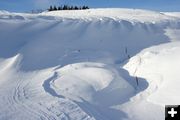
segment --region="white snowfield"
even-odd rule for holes
[[[0,11],[0,120],[164,120],[165,117],[164,108],[166,104],[180,104],[180,77],[179,73],[180,69],[180,13],[166,13],[135,9],[117,9],[95,9],[71,11],[62,11],[46,12],[39,14],[11,13],[6,11]],[[136,81],[138,78],[138,86]]]

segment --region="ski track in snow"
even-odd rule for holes
[[[10,103],[8,104],[12,107],[16,107],[11,109],[19,110],[17,109],[21,109],[23,110],[25,114],[27,114],[33,118],[31,119],[36,118],[36,119],[38,118],[45,119],[49,120],[47,119],[53,119],[51,120],[56,119],[52,116],[47,115],[47,113],[37,108],[40,108],[36,106],[34,110],[32,107],[34,105],[30,102],[26,96],[25,92],[26,92],[25,86],[22,81],[23,80],[19,80],[19,82],[17,79],[17,85],[16,83],[13,90],[12,88],[12,94],[11,96],[7,96],[11,98],[7,98]],[[11,103],[12,102],[14,103]]]

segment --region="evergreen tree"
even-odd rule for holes
[[[63,10],[67,10],[68,9],[67,5],[64,5],[63,8]]]
[[[58,10],[62,10],[62,6],[60,6],[59,5]]]
[[[70,6],[66,5],[57,7],[54,5],[54,7],[50,6],[51,7],[47,10],[50,11],[63,10],[82,10],[89,9],[89,7],[84,5],[85,6]]]
[[[57,9],[57,7],[55,5],[53,9],[55,12]]]
[[[49,7],[48,11],[53,11],[53,7],[51,5],[50,8]]]
[[[83,6],[82,8],[83,10],[86,9],[86,6]]]
[[[86,9],[89,9],[88,5],[87,7],[86,5]]]
[[[76,6],[73,8],[76,10],[78,10],[78,7]]]

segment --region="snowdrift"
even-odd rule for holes
[[[156,104],[164,105],[169,104],[178,104],[179,102],[180,97],[177,91],[179,91],[179,72],[180,61],[179,63],[180,58],[179,54],[180,44],[179,42],[172,42],[174,43],[170,43],[161,45],[154,47],[149,48],[144,50],[140,53],[131,59],[125,66],[125,68],[129,71],[131,75],[134,75],[139,76],[144,78],[150,83],[148,89],[147,88],[143,94],[148,94],[150,95],[148,99],[150,101],[155,103]],[[133,74],[136,67],[137,67],[135,74]],[[140,63],[138,61],[141,59]],[[134,66],[131,65],[134,64]]]

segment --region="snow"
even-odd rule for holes
[[[179,80],[179,69],[180,61],[179,63],[180,57],[179,58],[180,51],[179,53],[180,46],[179,48],[180,43],[178,42],[172,42],[174,43],[170,43],[157,46],[149,48],[144,50],[136,56],[141,58],[141,62],[138,66],[138,68],[136,72],[136,76],[145,78],[148,81],[149,85],[149,89],[145,90],[148,92],[153,92],[149,95],[147,100],[156,104],[164,105],[167,104],[178,104],[179,102],[180,97],[177,91],[179,91],[179,86],[178,88]],[[133,71],[130,64],[139,64],[136,62],[132,62],[136,59],[135,55],[125,67],[127,70],[128,68],[131,74]]]
[[[162,12],[166,15],[173,16],[174,17],[178,17],[179,19],[180,15],[180,12]]]
[[[169,16],[165,15],[161,13],[147,10],[136,9],[118,8],[105,8],[101,9],[97,8],[99,9],[80,10],[75,10],[71,11],[71,10],[65,12],[63,11],[59,11],[45,12],[41,14],[43,15],[54,16],[58,16],[64,18],[68,18],[73,19],[78,18],[89,20],[89,19],[98,18],[101,20],[105,18],[110,18],[118,20],[123,20],[138,21],[147,22],[152,21],[157,22],[163,20],[169,19]],[[171,16],[171,20],[173,20],[173,16]]]
[[[180,78],[178,74],[180,63],[180,41],[180,21],[180,17],[178,13],[157,12],[137,9],[108,8],[106,9],[98,9],[46,12],[38,14],[12,13],[5,11],[0,11],[0,109],[0,119],[13,120],[25,119],[30,120],[120,120],[164,120],[164,106],[167,104],[180,104],[179,83]],[[136,79],[140,80],[137,87]]]
[[[79,101],[79,100],[83,99],[93,104],[97,104],[98,101],[102,106],[103,101],[107,102],[99,99],[103,96],[103,98],[107,98],[111,96],[111,101],[106,101],[112,104],[113,104],[116,98],[120,103],[120,99],[125,97],[134,92],[134,90],[132,86],[125,80],[119,76],[118,71],[104,64],[92,63],[86,62],[88,63],[81,63],[71,64],[64,67],[59,70],[58,70],[57,74],[61,74],[51,83],[52,89],[53,89],[58,93],[73,100]],[[112,90],[115,91],[119,91],[119,95],[113,94]],[[83,93],[80,92],[84,91],[83,92]]]

